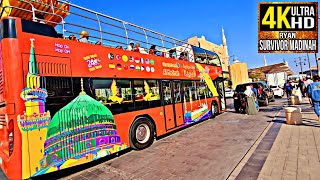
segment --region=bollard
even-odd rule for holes
[[[288,107],[286,108],[285,109],[286,119],[286,123],[291,125],[295,125],[302,124],[302,117],[301,108]]]
[[[289,105],[299,105],[300,103],[300,101],[298,97],[296,96],[290,96],[288,100],[289,102],[288,101]]]

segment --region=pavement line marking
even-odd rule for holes
[[[257,139],[251,146],[244,155],[239,162],[234,168],[226,179],[231,180],[235,179],[239,174],[249,159],[255,151],[258,146],[267,133],[274,123],[273,121],[280,113],[282,109],[280,109],[275,115],[272,119],[272,121],[266,127],[262,132]]]

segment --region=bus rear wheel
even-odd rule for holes
[[[148,118],[144,117],[138,117],[133,123],[130,129],[130,147],[136,150],[140,150],[144,149],[148,147],[153,143],[154,139],[154,130],[152,122]]]

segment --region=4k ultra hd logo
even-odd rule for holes
[[[318,2],[300,2],[294,3],[272,2],[268,3],[262,2],[258,4],[258,51],[260,53],[318,53]]]

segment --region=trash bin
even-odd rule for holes
[[[300,101],[298,97],[296,96],[290,96],[289,99],[289,104],[292,105],[299,105],[300,103]]]
[[[302,119],[301,108],[288,107],[286,108],[285,109],[286,119],[286,123],[289,124],[293,125],[302,124]]]

